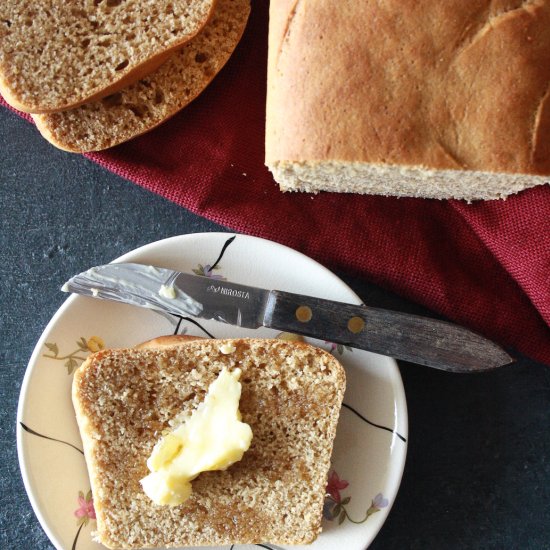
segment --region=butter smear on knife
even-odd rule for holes
[[[159,295],[169,299],[175,299],[177,295],[174,287],[172,286],[167,286],[163,284],[160,288],[159,291]]]
[[[240,369],[235,369],[230,372],[225,367],[215,381],[211,383],[205,398],[187,421],[157,442],[147,462],[148,469],[152,472],[141,480],[143,490],[157,505],[179,505],[189,498],[192,491],[191,481],[204,471],[223,470],[241,459],[250,446],[252,438],[252,430],[248,424],[241,422],[239,403],[241,394]]]

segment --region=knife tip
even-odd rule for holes
[[[492,360],[490,365],[488,365],[488,368],[496,368],[506,366],[514,363],[518,360],[512,356],[506,351],[499,346],[495,346],[497,347],[496,353],[492,354]]]

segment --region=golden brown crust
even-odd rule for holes
[[[338,416],[345,386],[345,375],[342,367],[331,354],[303,343],[298,344],[279,340],[240,339],[230,341],[237,349],[226,355],[219,347],[228,340],[200,339],[183,343],[180,338],[159,339],[162,348],[103,350],[91,356],[76,372],[73,387],[73,397],[92,485],[99,541],[111,548],[168,547],[188,545],[219,545],[268,541],[281,544],[307,544],[319,534],[324,493]],[[140,488],[139,481],[147,472],[146,461],[155,442],[176,416],[188,416],[203,398],[208,387],[223,367],[241,369],[242,394],[240,408],[243,420],[252,426],[253,442],[242,460],[225,471],[203,473],[193,483],[193,494],[187,502],[177,507],[160,507],[151,503]]]
[[[135,349],[158,349],[175,346],[178,346],[190,341],[191,341],[203,338],[198,336],[184,335],[165,335],[146,341],[135,346]]]
[[[337,3],[327,0],[306,1],[274,0],[270,5],[270,21],[266,147],[266,162],[274,171],[287,165],[305,163],[314,171],[316,163],[335,162],[334,190],[338,190],[338,177],[345,192],[344,166],[337,164],[364,163],[382,171],[386,167],[488,173],[525,174],[549,176],[550,172],[550,0],[472,0],[432,1],[394,0],[383,2],[345,0]],[[399,172],[387,179],[388,195],[399,180]]]

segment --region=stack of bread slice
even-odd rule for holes
[[[18,0],[6,0],[0,4],[0,93],[13,107],[31,114],[43,136],[59,148],[77,152],[101,150],[126,141],[155,127],[182,109],[201,93],[226,63],[242,36],[250,11],[250,0],[87,0],[77,5],[56,0],[42,0],[36,3]]]

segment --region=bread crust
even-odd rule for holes
[[[384,167],[396,167],[396,173],[387,175],[386,195],[399,184],[399,168],[429,171],[472,171],[490,178],[506,178],[506,174],[550,175],[550,0],[506,0],[438,1],[392,0],[383,2],[345,0],[337,3],[327,0],[305,1],[273,0],[270,7],[266,149],[266,164],[280,177],[301,163],[315,181],[315,165],[332,163],[333,174],[325,177],[335,184],[329,189],[346,191],[346,165],[359,170],[363,164],[383,173]],[[287,174],[286,188],[299,187],[308,174]],[[453,194],[451,179],[442,177],[439,194]],[[540,177],[531,184],[549,180]],[[428,181],[432,175],[426,173],[422,175]],[[421,187],[414,194],[421,197]]]
[[[181,335],[168,335],[157,337],[153,339],[146,341],[135,346],[134,349],[161,349],[185,344],[187,342],[203,338],[198,336],[185,335]]]
[[[90,356],[75,373],[72,396],[90,477],[97,520],[97,539],[110,548],[171,547],[187,545],[253,544],[268,540],[280,544],[308,544],[319,534],[327,478],[337,421],[345,387],[345,374],[342,367],[331,354],[304,343],[256,339],[215,340],[189,337],[169,336],[152,340],[137,349],[103,350]],[[145,462],[161,433],[178,414],[189,415],[203,398],[208,386],[223,367],[241,369],[242,392],[240,410],[244,421],[252,426],[253,444],[242,460],[225,471],[203,473],[193,483],[193,493],[189,501],[178,507],[156,507],[142,492],[139,481],[147,472]],[[229,342],[235,347],[234,353],[226,354],[219,348]]]

